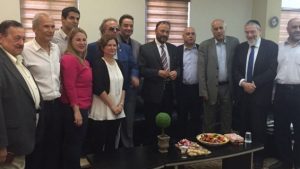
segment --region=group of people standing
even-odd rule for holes
[[[105,18],[99,28],[101,36],[97,42],[87,44],[87,33],[79,27],[80,13],[76,7],[67,7],[62,10],[62,27],[56,31],[53,19],[47,13],[37,13],[31,25],[36,37],[25,44],[25,31],[20,23],[10,20],[3,21],[0,25],[0,163],[0,169],[42,169],[53,168],[80,169],[80,157],[82,153],[96,153],[112,151],[118,147],[120,142],[125,147],[133,147],[133,129],[136,101],[140,86],[146,125],[145,144],[155,144],[158,131],[155,124],[155,116],[160,112],[166,112],[173,116],[177,111],[177,121],[171,128],[171,135],[175,138],[193,137],[200,132],[216,132],[227,133],[232,131],[232,118],[233,106],[238,115],[236,130],[242,135],[247,131],[252,131],[253,141],[265,143],[266,116],[272,107],[272,92],[275,81],[276,90],[274,101],[275,133],[283,169],[299,168],[300,146],[300,116],[297,114],[300,110],[297,97],[300,93],[300,58],[300,18],[290,19],[287,26],[289,37],[284,44],[278,45],[272,41],[261,38],[261,24],[256,20],[249,20],[244,26],[247,41],[240,44],[237,38],[225,35],[226,23],[221,19],[215,19],[211,23],[212,38],[196,44],[196,33],[193,27],[186,27],[183,32],[184,44],[177,47],[167,42],[171,29],[171,24],[167,21],[159,21],[155,28],[156,39],[143,45],[132,38],[134,18],[126,14],[120,17],[119,22],[113,18]],[[264,152],[257,152],[254,159],[254,168],[259,169],[263,167]],[[290,129],[290,123],[293,123],[293,138]],[[292,148],[292,138],[294,143]]]

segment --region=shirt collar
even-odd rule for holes
[[[192,47],[193,48],[189,48],[184,45],[184,50],[188,50],[197,49],[197,47],[195,43]]]
[[[17,63],[17,58],[19,58],[23,60],[23,57],[21,55],[17,55],[16,57],[11,54],[7,51],[1,46],[0,46],[2,49],[7,55],[11,61],[15,64]]]
[[[225,36],[223,42],[219,42],[216,38],[215,40],[214,38],[215,44],[223,43],[226,44],[226,38]]]
[[[288,38],[284,43],[285,46],[288,46],[295,47],[300,45],[300,41],[299,41],[294,44],[290,43],[288,40]]]
[[[38,43],[34,38],[32,41],[33,45],[33,47],[35,50],[36,51],[40,50],[44,50]],[[50,51],[52,49],[53,45],[53,44],[50,40],[49,44],[50,46]]]
[[[63,32],[62,28],[59,29],[59,34],[61,35],[63,39],[67,40],[68,38],[68,37],[64,31]]]
[[[162,45],[166,46],[165,45],[165,44],[166,43],[162,44],[155,38],[155,41],[158,47],[159,46],[160,47]]]
[[[125,40],[121,34],[119,34],[120,38],[122,42],[131,46],[131,38],[128,39],[128,42]]]

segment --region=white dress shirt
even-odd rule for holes
[[[253,64],[252,75],[255,69],[255,64],[257,56],[261,42],[261,38],[258,38],[255,44],[253,45],[252,46],[254,46],[254,57]],[[248,66],[249,56],[251,51],[251,45],[249,44],[248,52],[247,54],[246,65],[245,74],[245,78],[241,79],[239,83],[239,86],[241,86],[241,84],[243,81],[247,81],[244,79],[247,79],[247,74]]]
[[[287,42],[279,44],[278,60],[277,75],[275,79],[277,83],[282,84],[300,84],[300,42],[299,42],[295,45],[291,45],[290,43]]]
[[[68,42],[68,37],[62,29],[60,27],[60,29],[55,31],[52,41],[53,43],[57,44],[60,50],[60,58],[63,55],[67,48]]]
[[[35,108],[38,109],[40,108],[40,96],[38,88],[31,74],[27,68],[22,64],[23,60],[23,57],[20,55],[19,55],[15,57],[9,53],[3,48],[1,48],[5,51],[9,58],[13,63],[16,67],[18,71],[19,71],[26,83],[30,92],[32,97],[35,104]]]
[[[35,39],[34,39],[24,44],[24,49],[22,54],[24,58],[24,64],[29,70],[34,77],[39,87],[41,93],[44,100],[53,100],[61,96],[60,89],[60,62],[59,64],[60,56],[60,51],[57,45],[51,42],[50,43],[50,54],[40,46]]]

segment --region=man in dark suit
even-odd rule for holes
[[[22,58],[21,54],[24,46],[25,36],[25,31],[21,24],[15,21],[9,20],[1,22],[0,26],[0,102],[0,168],[11,168],[24,169],[25,165],[25,155],[26,155],[32,152],[35,144],[36,118],[36,111],[39,107],[40,101],[40,97],[38,89],[30,73],[22,63]]]
[[[171,116],[173,111],[174,91],[175,86],[174,82],[179,74],[179,71],[176,46],[173,45],[167,42],[169,36],[171,24],[167,21],[161,21],[156,24],[155,32],[156,36],[154,41],[145,44],[140,47],[140,54],[138,60],[141,76],[144,77],[144,81],[142,89],[142,96],[144,100],[144,104],[145,116],[147,124],[147,133],[150,138],[145,138],[149,144],[153,144],[156,139],[157,129],[155,126],[155,116],[160,112],[168,112]]]
[[[176,81],[176,92],[178,107],[178,124],[179,138],[192,138],[201,132],[202,124],[201,117],[203,110],[202,103],[202,99],[199,95],[198,78],[198,47],[200,46],[195,43],[196,39],[196,35],[195,31],[193,27],[186,27],[183,32],[183,36],[184,44],[177,47],[180,72],[181,72]]]
[[[199,45],[199,62],[198,66],[199,72],[199,90],[200,94],[204,99],[203,132],[217,132],[226,133],[231,131],[232,113],[232,95],[233,91],[232,74],[232,64],[235,50],[240,41],[236,38],[231,36],[225,36],[226,25],[223,19],[214,19],[211,24],[211,30],[214,37],[204,41]],[[220,130],[217,130],[219,126]]]
[[[258,21],[254,20],[249,20],[245,25],[244,30],[247,38],[247,42],[241,43],[237,48],[235,58],[234,83],[238,86],[236,90],[237,97],[238,111],[240,114],[240,134],[243,134],[247,131],[252,132],[252,139],[256,142],[265,143],[266,127],[266,117],[271,108],[271,101],[273,85],[273,82],[276,75],[277,63],[278,45],[271,41],[261,38],[261,27]],[[254,157],[254,169],[258,169],[262,168],[263,160],[263,152],[258,152]]]

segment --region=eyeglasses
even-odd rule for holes
[[[117,27],[111,27],[107,30],[114,32],[117,32],[121,30]]]

